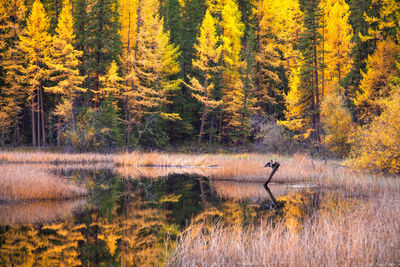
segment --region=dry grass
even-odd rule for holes
[[[87,194],[87,190],[83,187],[72,183],[60,177],[51,174],[40,167],[27,166],[23,164],[7,164],[5,165],[0,165],[0,201],[8,202],[17,201],[42,200],[55,200],[76,198]]]
[[[85,164],[89,163],[112,162],[116,156],[111,154],[101,154],[89,153],[73,154],[63,153],[37,152],[16,152],[0,151],[0,162],[7,163],[81,163]]]
[[[240,225],[225,226],[221,224],[213,225],[205,234],[201,225],[190,227],[181,237],[178,245],[170,259],[170,266],[400,266],[400,256],[400,199],[398,194],[385,194],[378,198],[374,198],[350,207],[338,205],[334,210],[321,210],[313,217],[304,223],[299,231],[288,229],[282,221],[274,225],[265,222],[245,229]]]
[[[63,220],[72,216],[74,211],[78,210],[84,207],[86,203],[86,199],[80,199],[76,200],[52,201],[24,203],[0,204],[0,225],[29,224],[35,224],[40,223],[42,224],[54,222],[59,220]]]

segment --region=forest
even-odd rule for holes
[[[393,173],[400,173],[400,60],[400,3],[395,0],[119,0],[0,0],[0,139],[3,147],[59,147],[74,151],[114,151],[119,148],[136,149],[158,149],[181,146],[202,147],[228,147],[253,146],[279,153],[302,150],[321,152],[337,157],[348,157],[359,167]]]

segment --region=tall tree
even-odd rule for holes
[[[180,70],[177,60],[179,54],[177,48],[169,43],[169,34],[165,33],[163,28],[164,22],[159,16],[158,12],[159,2],[157,0],[139,2],[138,9],[137,34],[135,47],[128,60],[129,70],[125,77],[128,88],[123,95],[127,97],[128,101],[128,111],[131,116],[127,122],[127,143],[129,139],[132,122],[139,131],[146,116],[151,114],[159,116],[160,119],[180,119],[176,114],[168,114],[165,110],[165,106],[168,102],[168,93],[173,90],[176,90],[180,82],[171,78],[177,74]]]
[[[253,11],[256,22],[256,35],[257,47],[255,83],[255,92],[257,112],[260,114],[264,114],[266,112],[270,114],[274,113],[273,108],[277,103],[276,98],[277,94],[280,94],[278,86],[280,82],[280,77],[278,76],[277,69],[281,64],[281,57],[278,50],[278,43],[277,28],[278,18],[280,13],[278,3],[277,1],[261,0],[257,2]]]
[[[75,36],[73,26],[74,23],[72,15],[72,5],[68,0],[64,0],[63,7],[58,22],[51,49],[52,58],[50,62],[50,68],[52,72],[51,80],[57,83],[56,85],[45,88],[45,91],[61,96],[60,103],[58,103],[56,109],[58,110],[57,137],[57,144],[60,145],[61,126],[60,122],[63,117],[65,123],[71,122],[71,129],[75,131],[75,119],[74,110],[75,100],[79,95],[81,93],[87,90],[81,87],[85,77],[80,75],[79,66],[81,63],[80,58],[84,52],[74,49],[73,45],[75,41]]]
[[[241,52],[242,48],[241,39],[244,34],[244,25],[241,21],[241,15],[237,3],[233,0],[227,0],[221,14],[222,19],[221,24],[223,33],[222,36],[223,46],[222,44],[223,70],[222,74],[223,78],[223,121],[223,126],[221,130],[222,137],[226,139],[229,142],[235,142],[239,141],[240,131],[242,128],[241,114],[240,112],[245,99],[244,89],[240,69],[247,67],[241,57]],[[246,127],[249,125],[246,122]]]
[[[46,80],[49,76],[49,72],[48,63],[50,55],[50,50],[52,39],[48,32],[50,25],[49,19],[40,0],[36,0],[33,5],[31,13],[27,21],[27,29],[21,37],[20,47],[24,51],[27,62],[27,67],[24,74],[24,79],[29,83],[28,90],[29,100],[31,103],[32,141],[33,146],[42,144],[46,145],[45,125],[43,105],[43,87]],[[35,114],[38,117],[35,119]]]
[[[321,10],[318,0],[300,0],[300,7],[303,14],[303,29],[299,46],[301,54],[297,68],[292,76],[292,85],[286,99],[287,111],[285,116],[287,120],[280,122],[289,129],[295,132],[297,137],[308,140],[311,136],[318,144],[320,140],[321,127],[320,122],[320,99],[319,76],[319,53],[318,49],[321,39],[321,35],[319,30],[321,26]]]
[[[303,19],[303,30],[299,47],[303,57],[303,63],[301,64],[300,77],[300,87],[302,91],[306,92],[305,95],[308,95],[309,108],[305,116],[311,116],[311,123],[315,138],[318,143],[320,139],[321,128],[320,123],[320,103],[319,72],[318,65],[319,54],[318,47],[321,40],[321,36],[319,32],[321,19],[321,10],[319,4],[319,0],[300,0],[300,8],[304,14]]]
[[[23,74],[23,68],[24,58],[20,48],[20,40],[19,36],[23,33],[22,25],[25,20],[26,8],[22,0],[3,1],[0,1],[0,16],[1,21],[0,34],[1,45],[0,49],[1,53],[1,66],[5,72],[4,79],[4,86],[2,87],[2,91],[4,118],[8,123],[2,127],[3,131],[12,130],[13,134],[12,143],[15,145],[20,145],[21,139],[21,115],[22,107],[25,97]]]
[[[325,79],[329,81],[332,87],[335,80],[340,83],[344,79],[351,69],[352,60],[350,54],[353,47],[352,38],[353,40],[353,30],[349,23],[349,7],[344,0],[334,1],[330,0],[325,2],[324,8],[324,12],[326,15],[325,40],[325,49],[327,52],[325,58],[326,67],[327,69]],[[347,101],[349,102],[349,93],[347,88],[344,93]]]
[[[203,105],[201,119],[201,125],[197,145],[200,146],[202,137],[204,133],[204,127],[208,111],[220,105],[220,101],[216,101],[213,94],[214,84],[212,81],[213,76],[218,71],[219,67],[218,65],[221,53],[221,46],[218,45],[219,39],[217,35],[216,36],[215,22],[209,11],[206,11],[206,14],[202,23],[198,40],[198,42],[195,46],[196,52],[196,58],[193,62],[193,66],[199,71],[200,79],[193,77],[191,78],[189,87],[193,91],[192,96]]]

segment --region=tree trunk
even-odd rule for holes
[[[208,104],[204,103],[203,111],[202,114],[200,130],[197,146],[200,147],[202,136],[203,134],[205,121],[207,109],[207,105]],[[207,83],[207,78],[205,78],[204,85],[204,91],[206,98],[207,96],[207,89],[206,91]]]
[[[61,127],[60,128],[61,121],[60,116],[58,116],[57,129],[57,147],[60,147],[60,141]]]
[[[37,113],[36,111],[37,119],[37,145],[39,149],[41,145],[40,134],[40,89],[38,89],[37,92]]]
[[[314,46],[313,44],[314,54],[314,74],[315,78],[314,82],[315,88],[315,108],[313,111],[315,114],[315,123],[316,137],[318,144],[320,141],[320,134],[319,115],[319,95],[318,76],[318,66],[317,39],[317,31],[314,26],[313,40]],[[314,22],[315,24],[315,19]]]
[[[210,129],[209,141],[208,144],[210,145],[212,144],[213,134],[214,118],[214,112],[212,112],[211,124]]]
[[[34,103],[34,96],[32,96],[31,101],[31,119],[32,135],[32,144],[34,147],[37,146],[36,141],[36,135],[35,118],[35,113],[34,108],[35,110]]]
[[[43,146],[46,146],[46,142],[45,129],[44,112],[43,94],[43,88],[41,85],[40,90],[40,98],[41,110],[40,108],[41,116],[41,121],[42,131],[42,135],[43,143],[42,141]]]

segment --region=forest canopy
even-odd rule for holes
[[[112,150],[119,148],[160,148],[174,145],[189,145],[244,146],[253,144],[282,152],[307,148],[327,152],[338,157],[350,156],[363,167],[383,169],[389,172],[400,172],[396,162],[400,142],[398,121],[400,74],[400,3],[396,0],[106,0],[0,0],[0,139],[3,146],[63,147],[77,151]]]

